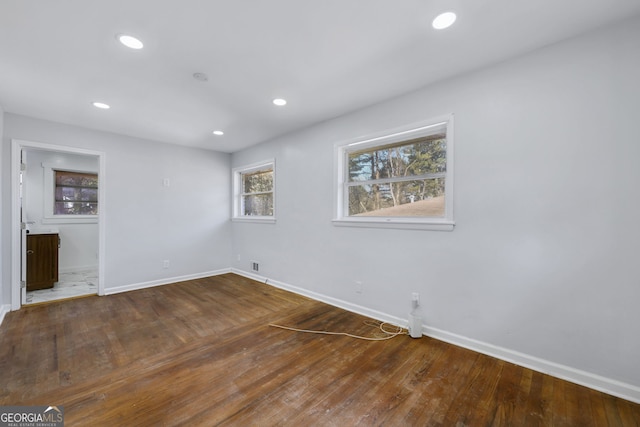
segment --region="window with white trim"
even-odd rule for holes
[[[99,188],[99,177],[96,171],[78,169],[50,163],[43,163],[44,173],[44,209],[42,222],[47,224],[82,223],[97,223],[99,212],[99,202],[98,198]]]
[[[336,150],[337,173],[336,192],[336,213],[335,224],[356,226],[448,230],[453,228],[453,114],[445,117],[409,127],[390,131],[383,134],[337,145]]]
[[[240,220],[262,222],[275,222],[275,160],[266,161],[233,169],[233,183],[234,197],[233,220]]]

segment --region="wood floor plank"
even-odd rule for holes
[[[30,307],[7,314],[0,328],[0,369],[1,373],[0,405],[64,405],[66,426],[98,425],[283,426],[318,425],[326,426],[375,425],[404,426],[592,426],[639,426],[640,405],[594,391],[478,353],[425,337],[416,340],[404,335],[385,341],[364,341],[342,336],[308,334],[271,327],[270,323],[301,328],[379,336],[381,332],[370,325],[370,319],[233,274],[229,274],[103,297],[93,297]]]
[[[616,399],[616,404],[622,425],[629,426],[640,427],[640,412],[637,411],[634,404],[625,400],[620,399]]]
[[[484,424],[493,410],[493,405],[488,403],[493,402],[493,398],[497,384],[497,380],[494,375],[488,377],[487,373],[495,373],[496,359],[481,357],[477,354],[475,359],[469,358],[473,363],[473,369],[467,374],[465,383],[460,392],[458,397],[449,410],[449,421],[454,424],[459,423],[463,425]]]
[[[508,426],[513,425],[514,419],[516,412],[517,397],[521,379],[523,368],[508,362],[501,361],[502,368],[496,386],[496,390],[493,399],[494,404],[496,408],[492,417],[491,424],[497,426]]]

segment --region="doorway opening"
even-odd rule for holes
[[[12,140],[12,147],[12,230],[12,310],[18,309],[23,305],[104,293],[103,265],[104,219],[104,153],[95,151],[26,141]]]

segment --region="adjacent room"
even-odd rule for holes
[[[117,0],[111,2],[0,0],[0,371],[0,413],[17,406],[55,410],[68,425],[357,425],[424,426],[529,425],[640,426],[640,274],[636,265],[640,247],[640,167],[640,3],[636,0],[538,2],[488,1],[275,1]]]

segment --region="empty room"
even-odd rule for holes
[[[640,426],[640,225],[640,2],[636,0],[515,2],[507,0],[293,1],[116,0],[107,2],[0,0],[0,426],[41,419],[52,425],[415,426]]]

